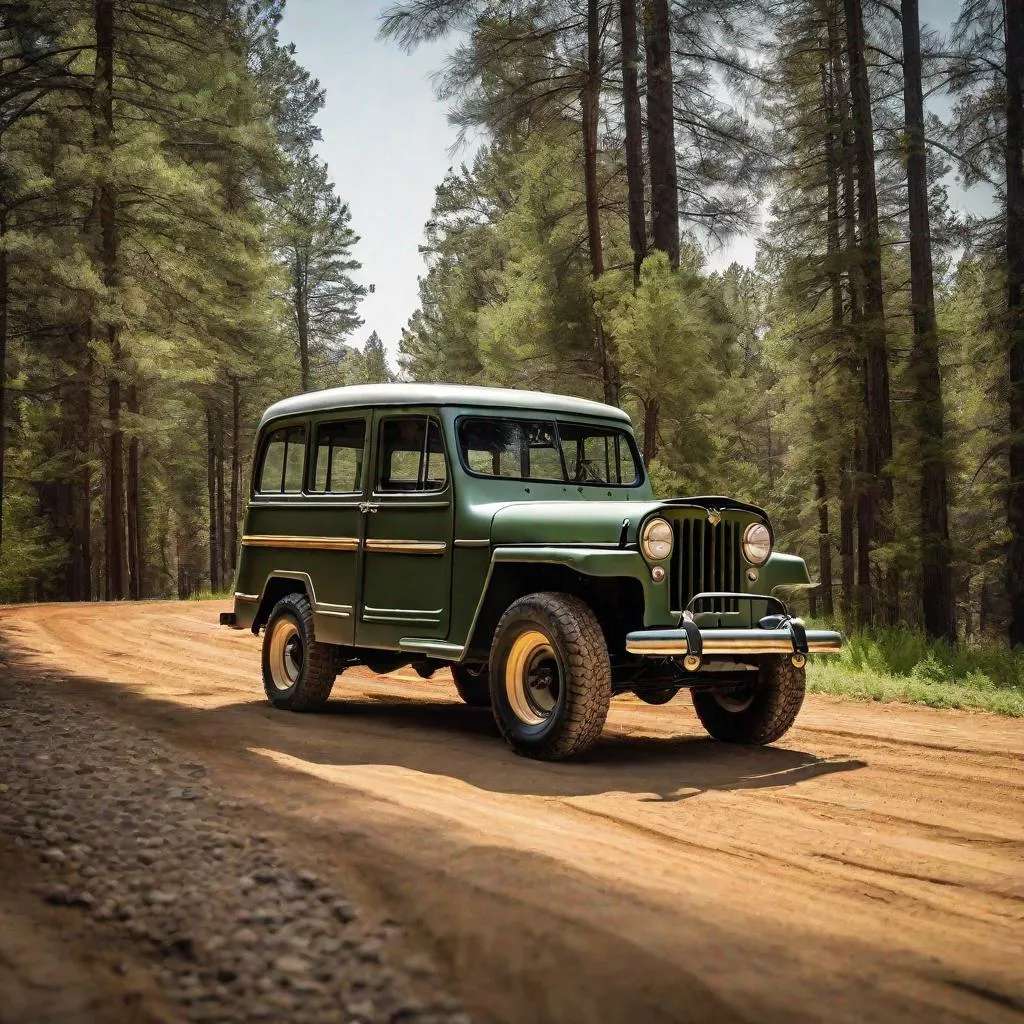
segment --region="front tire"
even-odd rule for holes
[[[491,699],[488,673],[486,667],[482,667],[476,672],[471,671],[467,666],[460,664],[453,664],[451,670],[456,689],[460,697],[468,706],[478,708],[486,708],[491,706]]]
[[[319,711],[327,704],[337,673],[334,646],[315,641],[312,612],[309,600],[302,594],[289,594],[278,601],[270,615],[264,634],[262,650],[262,669],[264,688],[269,701],[276,708],[294,711]]]
[[[607,716],[611,694],[611,668],[607,646],[599,623],[589,605],[575,596],[558,593],[536,593],[518,599],[507,609],[498,624],[491,649],[489,669],[492,711],[501,734],[518,754],[544,760],[557,760],[581,754],[597,741]]]
[[[744,690],[719,693],[713,690],[693,690],[692,699],[696,714],[709,734],[716,739],[734,743],[764,745],[776,741],[791,728],[803,703],[805,688],[805,669],[794,667],[789,657],[764,657],[760,663],[757,683]]]

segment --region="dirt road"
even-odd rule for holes
[[[270,710],[259,686],[259,640],[217,626],[218,603],[0,608],[0,655],[8,662],[8,686],[56,685],[71,709],[79,701],[130,721],[203,761],[222,790],[259,804],[282,842],[315,854],[323,875],[337,877],[411,928],[414,941],[435,955],[454,990],[477,1021],[1020,1021],[1024,1016],[1024,722],[981,715],[808,698],[796,728],[772,749],[734,748],[706,739],[684,695],[663,708],[616,700],[602,742],[585,761],[550,766],[517,758],[501,743],[489,715],[460,705],[446,673],[427,683],[406,672],[381,679],[356,670],[339,677],[328,714],[294,715]]]

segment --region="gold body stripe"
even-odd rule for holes
[[[359,547],[358,538],[348,537],[328,537],[275,535],[245,535],[242,539],[242,545],[253,547],[267,547],[279,549],[329,550],[356,551]]]
[[[430,555],[443,554],[447,547],[446,542],[435,542],[408,540],[391,540],[369,539],[364,542],[365,549],[369,552],[407,554]]]

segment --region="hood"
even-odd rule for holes
[[[629,544],[636,542],[640,523],[651,514],[660,510],[667,514],[676,509],[694,508],[745,511],[760,517],[771,528],[767,515],[761,508],[723,496],[700,496],[653,500],[629,501],[528,501],[503,505],[496,510],[492,518],[491,539],[493,544],[576,544],[617,545],[624,540]]]

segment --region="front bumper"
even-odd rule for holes
[[[843,642],[842,635],[837,631],[793,629],[794,623],[778,629],[746,628],[729,629],[719,628],[698,628],[688,622],[689,629],[684,628],[634,631],[627,634],[625,647],[628,653],[647,656],[678,656],[787,654],[796,655],[840,653]]]
[[[704,655],[760,655],[771,654],[790,655],[796,664],[802,664],[808,654],[835,654],[841,651],[844,640],[839,632],[828,630],[807,630],[800,619],[790,615],[783,601],[771,595],[746,594],[733,592],[704,592],[693,596],[677,628],[648,629],[629,632],[626,637],[626,652],[637,655],[660,657],[682,657],[688,671],[697,671]],[[757,626],[730,628],[716,627],[700,627],[694,617],[702,605],[724,601],[733,604],[764,604],[772,613],[760,619]],[[711,612],[712,619],[720,613]]]

